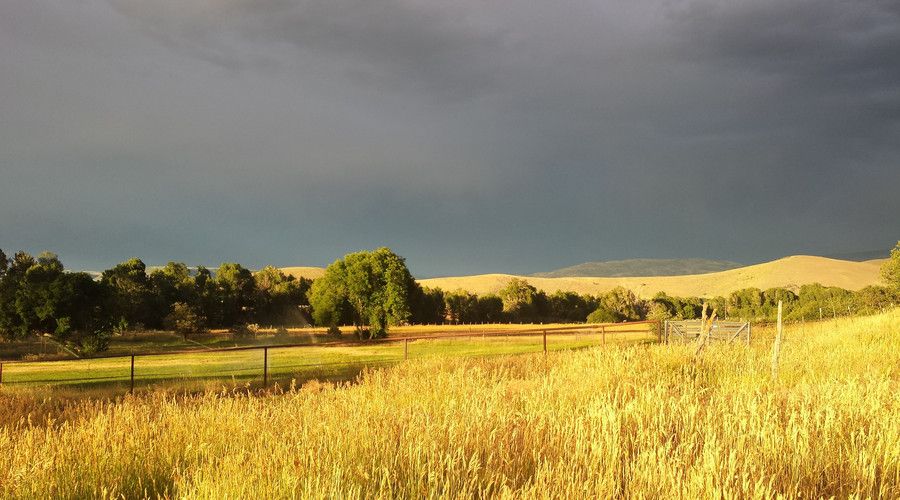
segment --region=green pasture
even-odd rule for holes
[[[337,380],[351,378],[367,367],[377,367],[404,361],[405,341],[396,341],[348,345],[310,345],[284,348],[272,347],[268,349],[268,383],[289,384],[292,380],[301,381],[314,379]],[[247,350],[210,352],[201,350],[195,352],[175,354],[139,355],[135,358],[135,389],[165,385],[183,386],[231,383],[250,383],[255,386],[263,384],[263,349]],[[3,367],[3,389],[53,387],[127,390],[130,384],[130,356],[120,357],[56,361],[5,363]],[[454,357],[465,356],[479,357],[539,352],[543,350],[543,338],[540,334],[527,336],[442,338],[408,341],[408,356],[410,360],[438,356]],[[578,349],[602,344],[600,335],[587,333],[547,335],[548,350]],[[607,343],[627,344],[653,341],[654,337],[649,333],[607,334]]]

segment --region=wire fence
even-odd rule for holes
[[[65,386],[74,388],[105,387],[131,392],[137,387],[149,387],[174,383],[180,384],[230,381],[264,387],[280,381],[319,379],[350,379],[365,369],[391,365],[405,360],[432,357],[481,357],[555,351],[603,345],[609,342],[659,342],[663,340],[661,323],[657,321],[547,327],[535,326],[511,330],[484,325],[462,333],[437,333],[415,336],[396,336],[364,341],[338,341],[316,344],[287,344],[259,345],[101,356],[83,359],[42,361],[14,361],[0,363],[0,387]]]

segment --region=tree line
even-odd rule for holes
[[[231,328],[250,323],[275,324],[295,324],[303,319],[299,307],[308,303],[306,297],[311,281],[287,275],[271,266],[254,273],[237,263],[223,263],[215,272],[201,266],[192,271],[185,263],[172,262],[150,272],[140,259],[130,259],[102,272],[98,279],[85,272],[67,272],[56,254],[45,252],[36,257],[21,251],[10,258],[0,249],[0,335],[5,339],[17,339],[33,334],[49,334],[62,341],[70,342],[88,352],[104,350],[112,333],[118,331],[152,329],[167,329],[186,334],[209,328]]]
[[[113,332],[146,329],[169,329],[185,334],[211,328],[227,328],[245,332],[248,324],[293,326],[306,324],[307,319],[337,335],[340,325],[354,325],[358,337],[372,338],[385,335],[391,326],[413,324],[523,322],[585,322],[600,323],[657,319],[698,319],[704,300],[720,311],[720,316],[755,321],[774,321],[779,300],[783,303],[787,320],[811,320],[824,317],[873,313],[900,303],[900,241],[881,271],[888,286],[869,286],[856,292],[817,284],[803,285],[796,291],[783,288],[738,290],[723,298],[676,297],[661,293],[644,300],[621,286],[596,296],[560,291],[549,294],[516,277],[496,294],[477,295],[463,290],[446,291],[421,287],[413,278],[403,258],[386,248],[349,254],[328,266],[322,276],[314,281],[290,276],[271,266],[254,273],[237,263],[223,263],[215,272],[201,266],[191,270],[185,263],[173,262],[149,272],[142,260],[130,259],[102,272],[98,279],[84,272],[67,272],[55,254],[45,252],[35,257],[21,251],[9,258],[0,249],[0,337],[14,339],[37,333],[48,334],[88,351],[104,350]]]

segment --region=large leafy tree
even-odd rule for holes
[[[176,262],[169,262],[162,268],[154,270],[149,277],[150,283],[156,303],[155,308],[158,315],[164,316],[168,314],[175,303],[189,304],[193,308],[198,300],[194,280],[186,263]]]
[[[116,318],[125,320],[132,325],[142,324],[152,326],[159,326],[161,319],[161,315],[155,314],[151,304],[153,295],[149,278],[146,272],[146,265],[139,259],[133,258],[119,264],[103,272],[101,278],[101,283],[110,289],[113,304],[112,309]]]
[[[411,318],[410,295],[415,284],[403,258],[386,248],[380,248],[374,251],[365,251],[350,254],[328,266],[323,276],[315,281],[308,295],[317,323],[335,327],[344,316],[349,315],[360,336],[367,331],[369,338],[385,335],[390,326],[402,324]]]
[[[527,282],[526,280],[518,278],[513,278],[508,283],[499,293],[503,303],[503,312],[515,320],[520,321],[532,320],[539,316],[543,305],[546,300],[545,295]]]
[[[890,257],[881,267],[882,276],[886,284],[900,291],[900,242],[899,240],[896,246],[891,252]]]
[[[221,320],[223,326],[231,326],[248,321],[253,314],[254,297],[256,288],[253,274],[247,269],[236,263],[222,263],[216,273],[216,280],[221,307]]]
[[[255,306],[255,313],[257,322],[268,324],[275,324],[296,323],[300,316],[299,306],[307,304],[306,293],[309,288],[309,280],[288,275],[273,266],[267,266],[254,275],[256,289]]]

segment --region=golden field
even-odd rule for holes
[[[163,392],[113,401],[66,402],[39,394],[0,392],[0,498],[90,497],[274,498],[411,498],[415,497],[600,498],[627,496],[660,498],[807,497],[900,497],[900,309],[883,315],[786,326],[778,378],[770,378],[772,331],[756,327],[752,346],[712,345],[696,360],[691,346],[644,345],[482,359],[430,359],[365,374],[356,383],[336,386],[312,382],[284,393],[255,395],[236,391],[177,396]]]
[[[524,278],[532,285],[548,293],[553,293],[559,290],[594,295],[606,292],[621,285],[646,299],[661,291],[674,296],[687,296],[705,297],[726,296],[736,290],[752,287],[763,289],[782,287],[796,291],[804,284],[819,283],[826,286],[834,286],[850,290],[858,290],[867,286],[881,284],[880,269],[883,260],[874,260],[863,262],[846,261],[813,256],[792,256],[770,262],[719,272],[705,274],[672,276],[603,278],[599,277],[571,277],[551,278],[529,277],[500,274],[434,278],[418,280],[423,286],[448,290],[462,289],[477,294],[495,293],[502,289],[512,278]]]

